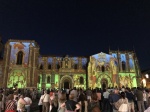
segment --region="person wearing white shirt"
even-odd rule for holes
[[[30,112],[30,106],[32,103],[32,101],[30,97],[29,99],[29,95],[26,95],[24,99],[27,103],[27,105],[25,105],[25,110],[26,108],[27,112]]]
[[[109,93],[107,89],[104,89],[103,98],[104,96],[103,106],[103,110],[108,110],[109,108],[109,99],[108,98],[110,93]]]
[[[50,95],[46,93],[48,92],[45,90],[44,93],[45,94],[41,96],[42,98],[41,97],[42,103],[42,108],[43,112],[49,112],[50,105],[51,101],[50,103],[51,99],[50,101]]]

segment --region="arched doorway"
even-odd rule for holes
[[[70,85],[68,81],[65,81],[64,84],[64,89],[69,89],[70,87],[69,88]]]
[[[108,80],[106,78],[102,78],[101,81],[101,86],[103,90],[107,88],[108,86]]]
[[[59,87],[61,88],[68,89],[73,87],[73,82],[72,84],[73,80],[72,77],[68,75],[64,76],[63,76],[60,81],[60,86]]]

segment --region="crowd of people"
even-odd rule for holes
[[[36,89],[14,89],[16,90],[10,89],[0,89],[0,112],[34,112],[32,111],[31,110],[32,102],[39,100],[37,105],[39,110],[37,111],[42,112],[150,112],[150,90],[145,88],[139,88],[141,87],[133,88],[131,89],[127,87],[125,88],[123,87],[119,89],[118,88],[104,89],[103,90],[99,88],[93,89],[88,88],[87,90],[80,89],[76,89],[75,87],[72,89],[58,89],[60,90],[52,89],[40,89],[42,90]]]

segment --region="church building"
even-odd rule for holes
[[[41,55],[39,51],[40,49],[39,45],[33,40],[15,40],[10,39],[6,43],[4,47],[4,51],[3,58],[0,62],[0,78],[1,84],[0,82],[0,87],[8,87],[8,88],[16,86],[19,88],[35,87],[40,89],[43,88],[71,88],[75,87],[79,88],[83,88],[85,89],[89,87],[92,88],[96,88],[96,87],[100,88],[115,87],[115,86],[120,87],[124,86],[127,87],[135,87],[140,86],[141,75],[138,60],[134,51],[121,51],[117,50],[115,51],[109,50],[108,54],[101,52],[97,54],[88,57],[82,56],[58,56],[48,55],[50,56]]]

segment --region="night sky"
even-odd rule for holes
[[[18,39],[35,40],[40,46],[40,53],[43,55],[60,55],[83,56],[89,56],[98,53],[102,52],[109,53],[109,45],[111,50],[133,50],[133,46],[134,47],[138,57],[141,68],[145,69],[150,67],[150,0],[90,0],[92,1],[86,0],[29,0],[0,0],[0,33],[5,44],[8,39]]]

